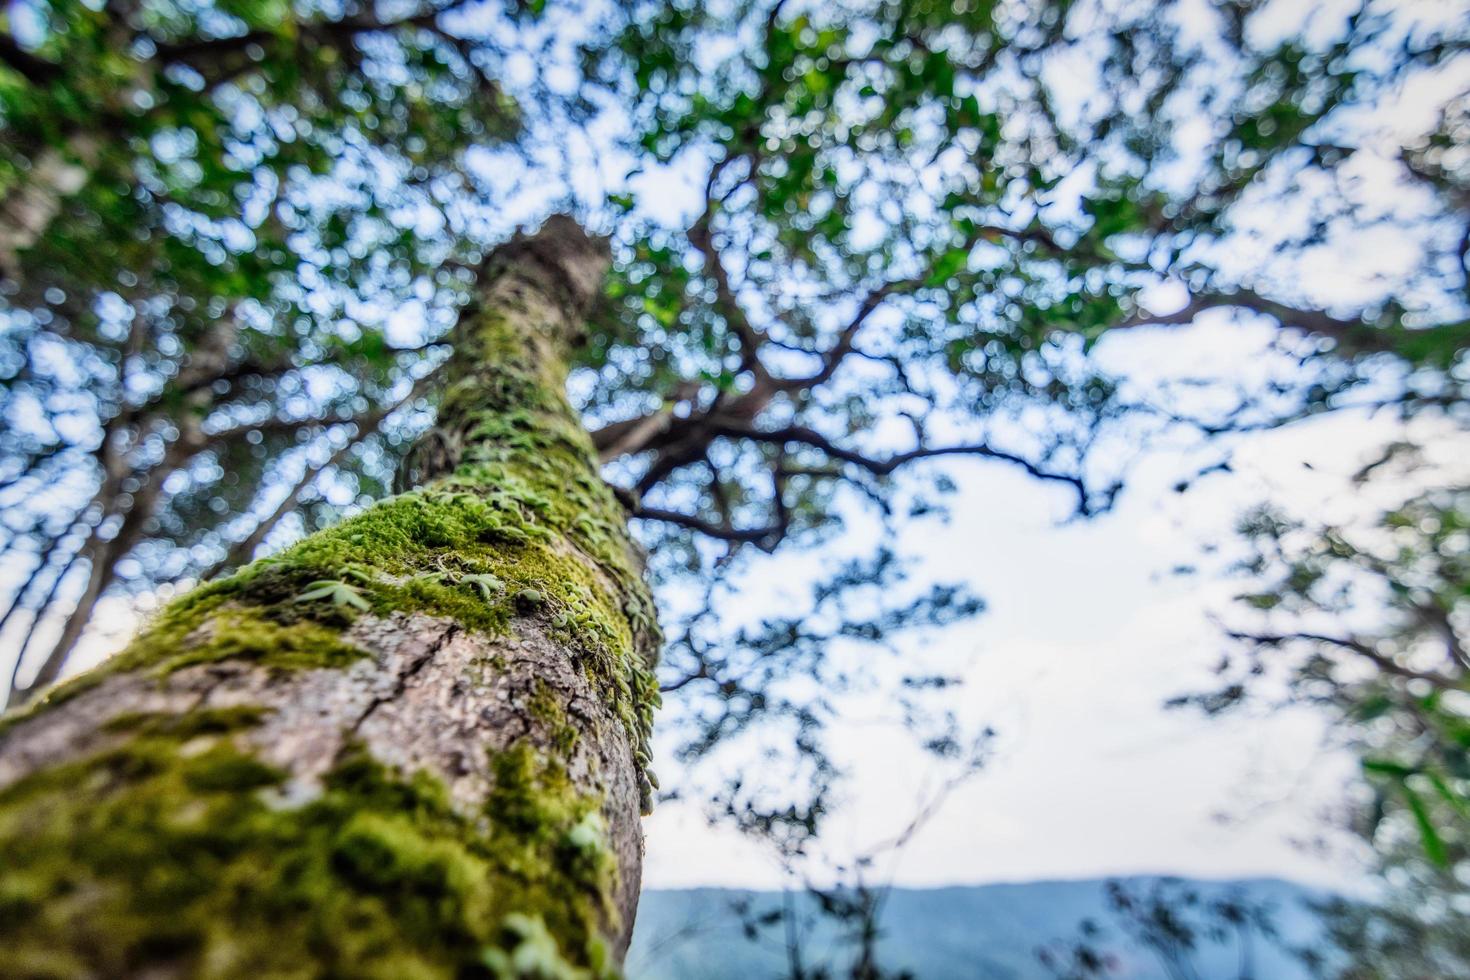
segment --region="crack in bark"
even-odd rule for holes
[[[214,669],[209,672],[210,680],[202,689],[192,705],[188,709],[189,713],[203,708],[218,689],[238,674],[238,670],[226,670]]]
[[[436,639],[429,643],[425,651],[411,662],[406,670],[399,673],[392,692],[387,695],[375,696],[346,730],[346,735],[353,736],[359,734],[361,728],[376,710],[384,704],[401,698],[406,692],[410,681],[422,671],[447,645],[459,631],[458,625],[451,624],[440,631]],[[348,743],[345,739],[337,754],[339,759],[348,747]]]

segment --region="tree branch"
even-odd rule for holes
[[[1332,340],[1344,351],[1362,353],[1400,352],[1404,341],[1411,338],[1426,339],[1440,333],[1452,338],[1459,337],[1463,346],[1470,334],[1470,327],[1462,323],[1419,329],[1378,327],[1364,320],[1338,318],[1320,309],[1294,306],[1265,297],[1253,290],[1241,288],[1227,291],[1195,293],[1181,310],[1165,314],[1153,314],[1141,309],[1117,324],[1113,329],[1126,329],[1144,326],[1173,326],[1190,324],[1201,313],[1213,309],[1243,309],[1273,318],[1283,326]]]
[[[1353,637],[1340,637],[1310,632],[1276,633],[1252,633],[1241,631],[1227,631],[1227,636],[1235,640],[1267,646],[1280,646],[1289,642],[1304,642],[1330,645],[1367,659],[1384,672],[1406,679],[1424,681],[1442,689],[1459,689],[1463,679],[1436,671],[1423,671],[1403,666],[1391,657],[1381,653],[1370,645]]]
[[[721,435],[774,444],[797,443],[816,448],[831,457],[856,466],[876,476],[887,476],[906,464],[924,459],[957,455],[974,456],[1006,462],[1020,467],[1036,479],[1065,484],[1073,488],[1078,498],[1078,511],[1084,515],[1095,513],[1082,477],[1047,470],[1022,456],[998,450],[983,443],[963,444],[939,447],[921,447],[879,459],[837,445],[824,435],[808,427],[795,425],[777,429],[766,430],[752,427],[721,425],[715,430]],[[1118,490],[1113,487],[1105,494],[1109,502]]]
[[[633,508],[631,516],[642,519],[657,520],[694,530],[716,539],[729,542],[734,546],[749,543],[768,553],[773,552],[789,531],[790,523],[790,512],[785,500],[785,484],[791,473],[785,466],[785,448],[779,450],[771,467],[772,490],[771,509],[775,516],[772,523],[762,527],[740,528],[734,526],[730,516],[729,505],[723,494],[717,468],[705,458],[712,472],[711,490],[722,518],[719,524],[686,513],[646,507],[639,503]]]
[[[719,540],[741,543],[760,543],[781,531],[779,525],[751,528],[739,528],[714,523],[690,514],[640,505],[630,516],[638,519],[659,521],[690,529]]]
[[[422,394],[436,372],[431,372],[416,383],[406,396],[390,406],[365,416],[356,423],[356,432],[321,464],[306,466],[300,478],[271,514],[259,521],[247,536],[230,547],[226,555],[200,573],[200,581],[207,581],[226,569],[248,562],[256,550],[271,532],[297,505],[303,493],[327,470],[340,464],[354,447],[376,431],[387,417]]]
[[[308,37],[340,46],[361,34],[390,31],[405,27],[431,27],[439,16],[464,6],[469,0],[456,0],[450,3],[425,10],[394,20],[382,20],[375,16],[354,17],[333,21],[321,21],[299,24],[297,33],[291,40]],[[176,42],[156,44],[155,60],[168,64],[185,63],[197,69],[196,59],[207,60],[242,51],[253,44],[265,44],[288,36],[277,30],[257,29],[243,34],[214,38],[192,38]]]
[[[932,274],[932,262],[930,269],[922,275],[887,282],[870,291],[859,306],[854,316],[840,332],[833,344],[821,355],[822,367],[812,376],[775,381],[775,385],[783,390],[804,390],[824,383],[832,377],[848,355],[855,353],[856,338],[869,317],[890,296],[907,293],[925,286]],[[952,248],[969,252],[983,239],[1005,237],[1020,241],[1039,243],[1057,255],[1063,252],[1048,231],[1038,226],[1022,230],[1009,229],[999,225],[985,224],[975,226],[963,240]]]
[[[854,351],[857,336],[869,317],[891,294],[922,285],[920,278],[888,282],[869,292],[853,317],[843,329],[833,343],[822,355],[822,367],[814,374],[804,378],[786,379],[776,382],[777,386],[784,390],[804,390],[823,384],[835,374],[844,359]]]

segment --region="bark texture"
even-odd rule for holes
[[[615,973],[632,927],[643,849],[638,817],[652,793],[646,743],[658,694],[651,672],[659,638],[624,513],[598,475],[590,441],[564,396],[565,361],[607,268],[607,250],[568,219],[552,219],[537,234],[516,239],[491,256],[479,304],[460,320],[437,429],[411,454],[406,470],[415,488],[173,603],[119,656],[0,725],[0,976],[116,977],[357,976],[591,977]]]

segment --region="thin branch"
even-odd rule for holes
[[[729,542],[734,546],[749,543],[769,553],[773,551],[787,535],[790,525],[790,512],[785,499],[786,482],[792,474],[785,466],[785,452],[783,447],[778,450],[770,469],[772,485],[771,494],[771,511],[774,516],[773,522],[763,527],[736,527],[731,518],[729,504],[720,485],[719,472],[707,458],[703,459],[712,472],[711,491],[721,515],[721,523],[715,523],[691,514],[657,508],[644,507],[640,502],[633,508],[631,516],[642,519],[657,520],[694,530],[713,538]]]
[[[713,679],[713,675],[710,673],[708,664],[701,659],[699,668],[674,681],[661,684],[659,690],[664,694],[676,692],[697,680]]]
[[[48,466],[58,455],[72,448],[68,443],[59,443],[38,453],[30,454],[24,454],[28,457],[15,474],[0,480],[0,493],[7,491],[18,484],[31,478]]]
[[[1405,679],[1424,681],[1442,689],[1459,689],[1463,679],[1439,672],[1418,670],[1404,666],[1391,657],[1381,653],[1370,645],[1353,637],[1341,637],[1309,632],[1277,633],[1252,633],[1232,630],[1226,633],[1231,639],[1268,646],[1278,646],[1290,642],[1303,642],[1327,644],[1363,657],[1385,672]]]
[[[296,508],[304,492],[317,481],[323,472],[339,464],[356,445],[369,433],[365,430],[359,435],[355,435],[320,464],[306,466],[301,476],[271,514],[259,521],[246,537],[234,543],[222,558],[201,572],[199,576],[200,581],[208,581],[226,569],[236,567],[249,561],[256,550],[283,519]]]
[[[665,400],[657,410],[644,415],[609,424],[591,433],[592,442],[598,453],[600,463],[605,464],[617,458],[642,451],[656,437],[667,431],[675,419],[674,413],[679,405],[690,402],[697,394],[699,386],[694,382],[685,382],[678,386],[673,396]]]
[[[4,630],[10,619],[21,606],[25,597],[32,589],[43,571],[49,566],[64,535],[58,535],[47,540],[37,551],[37,560],[24,581],[20,583],[12,594],[11,599],[3,614],[0,614],[0,631]]]
[[[361,34],[390,31],[405,27],[430,27],[439,16],[464,6],[469,0],[457,0],[442,6],[436,6],[396,20],[382,20],[375,16],[357,17],[299,24],[293,38],[309,38],[335,43],[339,46]],[[157,44],[155,59],[166,64],[185,63],[197,68],[198,58],[208,60],[243,51],[252,45],[263,44],[289,36],[277,30],[257,29],[243,34],[212,38],[192,38],[175,42]]]
[[[226,569],[247,562],[272,531],[297,505],[303,493],[327,470],[339,465],[354,447],[379,429],[386,418],[424,393],[438,373],[432,371],[418,380],[402,399],[383,409],[362,417],[356,424],[356,432],[321,464],[306,466],[300,478],[271,514],[261,520],[245,538],[232,545],[224,557],[200,573],[200,581],[207,581]]]
[[[1190,324],[1200,314],[1212,309],[1243,309],[1273,318],[1282,326],[1329,339],[1348,352],[1394,352],[1405,338],[1420,338],[1441,332],[1452,338],[1470,336],[1470,328],[1461,322],[1414,330],[1380,327],[1363,320],[1338,318],[1320,309],[1294,306],[1267,298],[1250,289],[1241,288],[1227,291],[1195,293],[1181,309],[1171,313],[1155,314],[1141,309],[1115,325],[1114,329],[1126,329],[1144,326],[1173,326]]]
[[[889,281],[873,289],[866,295],[852,319],[845,325],[829,348],[821,354],[822,366],[815,374],[801,378],[784,379],[774,383],[783,390],[805,390],[824,383],[834,375],[848,355],[856,353],[855,344],[858,335],[872,313],[890,297],[910,293],[925,286],[932,275],[932,262],[930,269],[917,276]],[[1004,237],[1019,241],[1036,243],[1059,255],[1063,251],[1049,233],[1039,225],[1020,231],[993,224],[975,225],[962,242],[945,251],[961,249],[968,253],[983,240]]]
[[[739,345],[741,357],[740,371],[751,373],[759,382],[769,377],[758,352],[767,339],[765,334],[750,322],[739,302],[718,249],[713,244],[711,227],[714,211],[714,203],[712,199],[703,213],[687,232],[688,240],[703,257],[704,273],[715,288],[715,306],[734,333]],[[722,164],[734,158],[727,158]],[[711,178],[718,172],[718,166]]]
[[[717,430],[720,435],[776,444],[793,442],[811,446],[834,458],[859,467],[876,476],[887,476],[906,464],[924,459],[955,455],[974,456],[1006,462],[1021,467],[1030,475],[1039,480],[1063,483],[1073,488],[1079,499],[1079,511],[1084,514],[1092,513],[1086,485],[1080,476],[1049,471],[1032,461],[1018,455],[998,450],[984,443],[964,444],[939,447],[921,447],[884,458],[873,458],[837,445],[824,435],[808,427],[795,425],[771,430],[722,424]]]
[[[914,288],[922,284],[921,279],[908,279],[889,282],[869,292],[853,317],[843,329],[831,346],[822,355],[822,367],[814,374],[807,377],[781,380],[776,385],[785,390],[805,390],[824,383],[834,375],[845,358],[854,351],[857,336],[871,314],[891,295]]]
[[[653,508],[640,505],[630,516],[640,519],[661,521],[696,531],[715,539],[733,542],[759,544],[782,532],[782,528],[777,524],[754,528],[740,528],[716,524],[693,515],[657,508]]]
[[[24,688],[18,687],[18,679],[31,644],[48,610],[54,603],[63,583],[82,555],[83,547],[72,552],[58,570],[46,595],[37,606],[17,651],[6,690],[5,707],[22,700],[38,686],[35,682]]]

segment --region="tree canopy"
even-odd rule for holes
[[[1393,132],[1384,114],[1418,88],[1463,78],[1463,25],[1371,6],[1335,14],[1233,5],[977,4],[875,3],[854,14],[794,5],[646,7],[602,64],[608,82],[629,86],[641,168],[610,204],[627,210],[607,336],[594,336],[590,411],[618,420],[593,432],[618,481],[632,489],[633,515],[650,518],[655,565],[718,570],[740,546],[830,541],[851,508],[869,505],[892,523],[942,505],[952,484],[942,468],[926,467],[927,490],[894,478],[934,458],[968,456],[1016,467],[1064,491],[1080,516],[1108,508],[1145,444],[1196,455],[1200,475],[1228,465],[1229,436],[1352,406],[1463,417],[1465,341],[1464,101],[1443,100],[1418,133]],[[816,655],[843,635],[888,636],[873,622],[803,629],[810,617],[737,627],[729,644],[715,626],[729,597],[699,606],[666,651],[667,670],[718,694],[702,711],[695,751],[764,713],[796,726],[822,774],[820,699],[768,695],[788,677],[846,678]],[[1212,318],[1261,332],[1259,370],[1140,378],[1106,359],[1104,341],[1140,329],[1172,330]],[[1364,236],[1402,254],[1395,273],[1350,292],[1308,275],[1325,259]],[[681,222],[641,214],[673,170],[696,189]],[[932,594],[911,607],[926,624],[979,605],[951,592],[943,613]],[[881,561],[846,584],[879,581]]]

